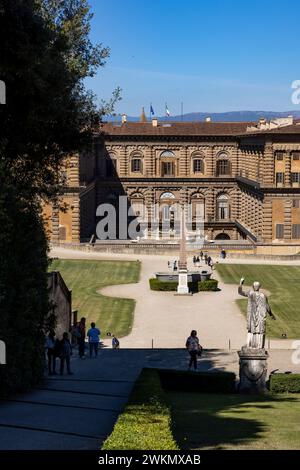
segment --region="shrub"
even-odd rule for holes
[[[218,280],[214,279],[209,279],[211,280],[199,281],[198,284],[198,291],[217,291],[218,289]]]
[[[172,391],[190,392],[211,393],[233,393],[235,390],[235,385],[236,377],[234,373],[228,372],[213,372],[213,373],[181,371],[173,370],[165,370],[159,370],[159,374],[163,388]]]
[[[178,282],[176,281],[168,281],[164,282],[159,280],[155,278],[150,278],[152,279],[149,279],[150,288],[151,290],[162,291],[175,291],[177,290]]]
[[[120,415],[112,433],[104,443],[102,449],[105,450],[178,450],[178,447],[173,437],[171,430],[171,413],[167,402],[167,398],[166,394],[162,388],[158,372],[152,369],[144,369],[137,381],[123,413]]]
[[[189,291],[195,293],[199,291],[218,291],[218,281],[214,279],[210,280],[202,281],[194,281],[188,282]],[[149,279],[150,289],[157,291],[177,291],[178,281],[161,281],[155,278]]]
[[[274,393],[300,393],[300,374],[282,374],[278,373],[270,375],[269,383],[270,391]]]

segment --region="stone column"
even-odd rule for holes
[[[274,186],[275,182],[275,170],[274,159],[273,148],[272,143],[267,143],[265,146],[263,172],[263,186],[270,187]]]
[[[215,176],[214,167],[213,148],[211,145],[206,152],[205,163],[205,176],[209,177],[213,177]]]
[[[128,170],[127,153],[127,149],[125,145],[121,147],[119,151],[119,160],[118,158],[119,164],[119,176],[122,177],[128,176]]]
[[[72,205],[73,206],[72,215],[72,242],[75,243],[80,243],[80,205],[79,194],[78,197],[74,198]]]
[[[211,187],[207,190],[206,194],[205,203],[205,218],[207,221],[211,221],[216,219],[216,214],[214,189]]]
[[[58,243],[59,241],[59,208],[57,204],[53,204],[52,211],[52,230],[51,241],[55,243]]]
[[[80,165],[79,158],[79,154],[75,154],[70,157],[69,176],[67,184],[70,186],[75,187],[79,185],[80,183],[79,169]]]
[[[265,200],[263,203],[263,219],[262,232],[262,236],[263,242],[272,242],[272,200]]]
[[[289,151],[288,150],[285,154],[285,180],[284,182],[286,187],[290,187],[292,186],[291,175],[291,152]]]
[[[238,149],[239,148],[235,147],[231,150],[231,156],[232,172],[232,176],[235,177],[238,175]]]
[[[284,205],[284,240],[289,242],[291,241],[292,233],[292,200],[285,200]]]
[[[154,172],[154,164],[152,151],[152,147],[150,145],[146,147],[145,154],[145,162],[144,175],[147,177],[152,177]]]
[[[188,153],[187,148],[186,146],[182,146],[180,149],[179,166],[179,176],[183,176],[183,177],[187,176],[188,172],[187,169],[187,165]]]

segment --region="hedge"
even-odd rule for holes
[[[168,405],[166,393],[162,388],[158,372],[153,369],[144,369],[137,381],[124,411],[119,417],[111,435],[107,438],[102,447],[103,450],[177,450],[179,449],[173,437],[171,429],[171,413]]]
[[[217,291],[218,289],[218,280],[214,279],[209,279],[211,280],[207,280],[198,282],[198,291]]]
[[[271,374],[269,380],[269,387],[271,392],[276,393],[300,393],[300,374],[283,374],[277,373],[275,374]]]
[[[207,372],[195,372],[171,370],[165,370],[159,370],[159,374],[163,388],[170,391],[209,393],[234,393],[235,389],[236,375],[231,372],[215,372],[211,373]]]
[[[195,293],[201,291],[218,291],[218,281],[214,279],[203,281],[194,281],[188,282],[189,291]],[[157,291],[177,291],[178,281],[161,281],[155,278],[149,279],[150,289]]]

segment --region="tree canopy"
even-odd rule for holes
[[[0,78],[6,85],[6,104],[0,106],[0,338],[7,343],[7,366],[0,368],[0,386],[3,392],[24,389],[37,382],[43,374],[44,344],[44,333],[49,311],[46,273],[48,265],[47,244],[41,212],[40,200],[57,194],[59,180],[58,173],[65,155],[85,149],[91,144],[94,127],[98,124],[104,110],[97,107],[95,96],[85,87],[85,78],[93,76],[98,68],[103,66],[110,53],[109,49],[99,44],[93,45],[89,39],[91,16],[90,8],[86,0],[0,0]],[[110,111],[115,102],[120,98],[120,89],[113,91],[111,102],[105,104],[105,112]]]

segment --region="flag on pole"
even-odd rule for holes
[[[151,103],[150,106],[150,115],[153,116],[154,116],[155,112],[154,114],[154,110]]]
[[[167,103],[165,105],[165,113],[168,118],[170,115],[170,111],[169,111]]]

